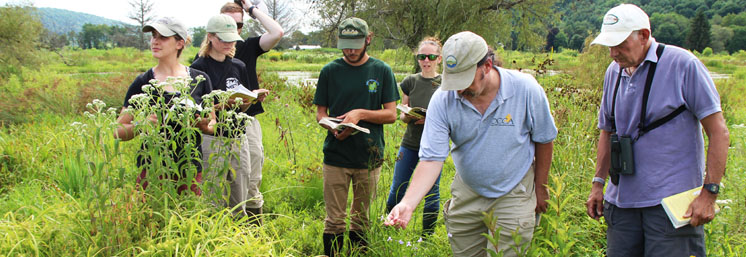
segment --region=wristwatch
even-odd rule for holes
[[[720,187],[719,184],[713,183],[709,183],[711,184],[705,184],[704,183],[703,188],[713,194],[718,194],[719,192]]]
[[[592,183],[595,182],[600,183],[602,186],[605,185],[605,179],[604,179],[600,177],[595,177],[592,179]]]
[[[253,5],[249,7],[247,12],[251,18],[256,19],[255,15],[253,13],[254,9],[257,8],[255,5]]]

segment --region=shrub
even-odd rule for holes
[[[713,49],[709,47],[707,47],[702,51],[702,55],[705,56],[711,56],[713,53]]]
[[[721,68],[723,66],[721,61],[717,60],[709,60],[704,64],[709,68]]]

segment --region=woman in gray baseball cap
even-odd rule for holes
[[[202,96],[212,91],[209,79],[198,82],[197,76],[208,77],[204,72],[183,65],[178,61],[182,51],[190,41],[185,25],[172,17],[163,17],[143,27],[142,31],[151,33],[150,47],[152,55],[158,61],[155,66],[138,76],[131,84],[126,94],[122,110],[117,120],[119,124],[114,136],[124,141],[132,140],[142,128],[140,122],[151,122],[162,131],[168,141],[174,141],[176,146],[167,156],[160,156],[159,159],[164,159],[164,164],[153,163],[148,153],[155,151],[144,141],[137,156],[137,167],[141,172],[137,179],[137,183],[142,186],[143,190],[147,189],[148,182],[154,182],[154,179],[170,179],[175,181],[178,194],[187,189],[200,196],[201,191],[197,183],[201,182],[201,164],[199,160],[201,152],[199,148],[201,140],[200,133],[185,137],[182,135],[192,133],[182,126],[172,114],[169,120],[168,114],[177,103],[187,100],[198,105],[202,103]],[[192,81],[188,89],[180,90],[170,83],[164,83],[170,78],[183,78]],[[150,109],[153,113],[149,112],[146,120],[136,120],[134,115],[137,109]],[[209,120],[203,119],[195,125],[205,133],[212,133],[212,129],[208,124]],[[173,171],[167,168],[171,162],[178,164],[178,171]],[[155,79],[160,83],[150,85]],[[135,109],[135,112],[128,111],[129,108]],[[148,168],[153,172],[148,175]],[[189,95],[181,94],[188,91]],[[180,180],[192,180],[184,182]]]
[[[222,203],[232,208],[241,205],[234,209],[234,214],[240,217],[247,215],[244,203],[248,200],[248,192],[250,169],[249,139],[245,136],[248,124],[246,119],[241,118],[242,114],[248,109],[251,103],[250,99],[245,99],[240,105],[230,99],[227,105],[219,104],[215,105],[217,121],[221,125],[216,129],[215,136],[209,135],[204,135],[202,144],[203,156],[203,165],[207,170],[207,180],[212,181],[217,184],[223,181],[230,182],[230,195],[227,203]],[[212,82],[213,90],[244,92],[248,91],[249,79],[245,64],[241,60],[234,58],[236,41],[243,41],[237,31],[237,24],[233,18],[223,13],[210,18],[206,27],[207,34],[201,46],[198,56],[190,66],[196,69],[204,70]],[[226,157],[235,173],[231,172],[223,173],[222,177],[215,177],[219,173],[215,164],[221,162],[216,160],[210,161],[209,155],[225,151],[234,151]],[[229,138],[239,140],[233,141],[230,148],[224,147],[220,142]],[[258,89],[253,91],[261,98],[261,92],[267,89]],[[258,219],[253,217],[252,222],[258,225]]]

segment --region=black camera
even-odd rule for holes
[[[633,139],[628,136],[619,136],[616,134],[612,134],[610,138],[610,161],[611,163],[609,173],[613,184],[618,185],[619,175],[631,175],[635,173],[635,169],[633,147]]]

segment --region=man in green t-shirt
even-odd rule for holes
[[[334,256],[341,247],[346,226],[345,220],[349,185],[352,180],[354,198],[351,211],[350,240],[354,245],[366,246],[363,230],[369,226],[368,209],[373,199],[383,160],[384,143],[383,134],[383,124],[392,123],[396,120],[396,102],[399,98],[394,74],[389,66],[383,62],[369,56],[366,51],[372,37],[368,30],[366,22],[358,18],[348,18],[339,25],[338,48],[342,50],[344,57],[333,61],[326,65],[321,70],[313,103],[317,106],[317,121],[328,116],[343,119],[342,123],[352,123],[369,129],[370,133],[352,133],[356,131],[350,127],[340,131],[321,125],[328,130],[323,148],[324,156],[323,173],[326,216],[323,238],[325,255]]]

